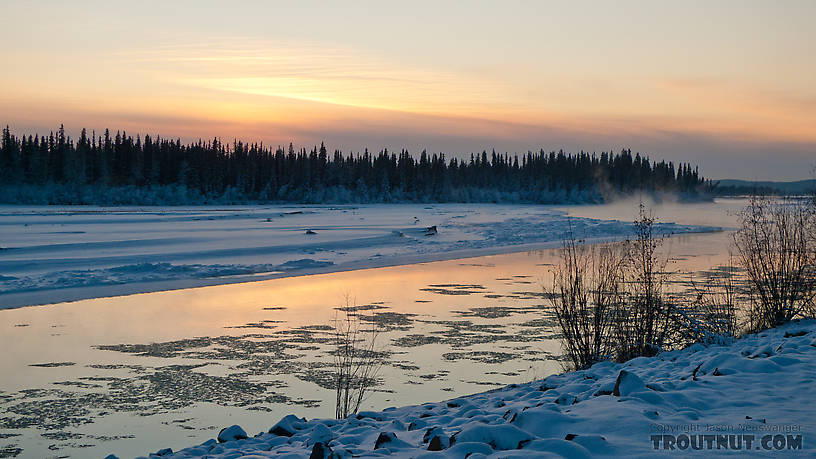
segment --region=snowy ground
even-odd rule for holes
[[[781,457],[813,457],[816,423],[812,417],[816,386],[816,321],[804,321],[742,338],[727,346],[699,344],[652,358],[638,358],[624,364],[602,363],[584,371],[556,375],[529,384],[517,385],[438,403],[387,409],[381,412],[363,412],[342,421],[319,419],[307,421],[290,414],[269,429],[249,439],[238,425],[220,431],[219,438],[174,453],[168,449],[156,452],[165,457],[255,458],[274,457],[327,457],[330,451],[338,457],[368,457],[392,455],[398,457],[564,457],[573,458],[597,456],[664,457],[768,456]]]
[[[571,218],[549,206],[466,204],[420,205],[399,204],[354,206],[255,206],[132,208],[0,206],[0,308],[226,283],[277,277],[431,261],[557,246],[570,225],[576,235],[592,240],[607,240],[631,237],[631,221]],[[673,233],[713,229],[666,223],[660,230]],[[426,227],[436,226],[438,234],[426,235]]]

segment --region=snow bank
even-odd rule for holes
[[[631,237],[631,222],[567,217],[565,213],[548,206],[465,204],[395,205],[275,207],[263,206],[112,208],[73,206],[28,207],[0,206],[0,308],[135,293],[316,273],[404,264],[558,246],[569,227],[577,236],[593,240],[610,240]],[[715,229],[666,223],[657,229],[667,234]]]
[[[308,421],[289,415],[269,431],[247,439],[218,443],[214,440],[173,453],[159,451],[164,457],[185,458],[350,457],[394,456],[399,457],[566,457],[571,458],[600,456],[671,457],[726,455],[751,456],[813,456],[816,425],[812,415],[816,384],[816,321],[802,321],[740,339],[729,345],[695,346],[649,358],[638,358],[621,365],[605,361],[586,370],[553,376],[530,384],[516,385],[444,402],[362,413],[343,420],[319,419]]]

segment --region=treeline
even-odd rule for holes
[[[754,182],[738,180],[724,180],[715,182],[714,192],[718,196],[806,196],[813,195],[816,190],[816,179],[810,179],[790,182]]]
[[[782,196],[789,194],[779,188],[764,186],[751,186],[745,185],[741,186],[729,185],[727,186],[717,185],[714,189],[717,196],[735,197],[744,196]]]
[[[81,191],[88,189],[124,188],[132,190],[165,189],[184,190],[187,199],[196,201],[381,202],[411,201],[428,202],[600,202],[616,194],[625,194],[635,191],[677,193],[694,196],[707,191],[711,185],[690,164],[654,161],[631,151],[572,154],[540,151],[514,155],[482,152],[467,159],[447,158],[444,153],[411,155],[408,151],[346,154],[338,150],[329,153],[324,145],[312,149],[270,148],[258,143],[248,144],[238,141],[226,144],[217,139],[186,144],[180,141],[146,135],[133,137],[124,132],[88,133],[85,129],[75,141],[65,134],[63,127],[47,136],[30,135],[14,136],[6,126],[0,146],[0,185],[8,190],[56,187],[64,192],[74,192],[73,200],[90,200]]]

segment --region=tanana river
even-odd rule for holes
[[[121,457],[140,455],[166,447],[176,449],[213,438],[222,427],[238,423],[251,434],[266,430],[287,413],[310,418],[334,416],[334,394],[329,387],[332,368],[329,340],[332,320],[348,306],[368,324],[378,324],[377,346],[390,356],[379,372],[381,383],[363,405],[365,410],[447,399],[509,384],[529,381],[561,371],[560,346],[543,288],[551,283],[549,270],[558,252],[543,250],[437,262],[89,300],[0,311],[0,457],[102,457],[113,451]],[[687,280],[729,261],[730,231],[669,237],[663,245],[680,280]],[[734,211],[745,203],[738,200],[721,200],[713,203],[661,205],[653,209],[660,220],[680,223],[734,227]],[[633,221],[637,206],[623,204],[567,207],[571,215]]]

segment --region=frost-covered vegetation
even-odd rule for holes
[[[653,356],[668,349],[680,349],[696,342],[723,342],[735,337],[735,306],[731,303],[703,301],[709,292],[699,294],[697,301],[689,302],[688,298],[673,298],[666,286],[676,281],[674,274],[667,269],[669,255],[659,250],[665,236],[656,232],[656,219],[641,203],[638,220],[634,221],[634,238],[621,243],[592,246],[580,245],[572,232],[568,233],[562,249],[560,262],[553,267],[553,284],[549,291],[550,303],[562,333],[565,353],[570,369],[583,369],[605,360],[625,361],[642,356]]]
[[[816,393],[812,382],[816,376],[816,322],[802,321],[741,338],[728,344],[700,344],[648,358],[637,358],[624,363],[602,362],[587,369],[553,376],[540,380],[446,401],[360,413],[340,420],[322,419],[307,420],[291,414],[255,436],[234,425],[220,431],[218,438],[174,452],[169,448],[157,451],[161,456],[175,458],[360,457],[451,458],[474,457],[508,458],[513,457],[654,457],[661,453],[669,456],[725,454],[765,457],[771,454],[813,457],[814,448],[809,436],[815,433],[812,421],[812,400]]]
[[[7,126],[3,131],[0,147],[0,202],[20,204],[174,205],[183,204],[270,202],[332,203],[435,202],[570,203],[602,202],[618,195],[639,191],[657,195],[669,193],[691,198],[705,195],[711,185],[690,164],[651,160],[632,151],[569,154],[562,151],[544,151],[509,154],[484,151],[467,159],[447,158],[445,153],[413,155],[404,149],[397,154],[384,149],[376,154],[366,151],[359,153],[329,152],[325,146],[296,150],[291,143],[287,149],[235,141],[230,145],[217,140],[184,145],[181,141],[147,135],[134,138],[123,132],[100,134],[83,132],[75,142],[61,129],[48,135],[13,135]]]
[[[331,338],[333,347],[333,362],[332,381],[335,391],[336,398],[335,409],[337,419],[342,419],[358,412],[362,403],[377,383],[378,373],[384,362],[384,357],[377,344],[378,326],[375,322],[368,325],[369,329],[365,328],[358,307],[352,304],[347,296],[345,305],[336,314],[332,324]]]
[[[656,221],[641,205],[639,218],[635,223],[635,237],[629,242],[597,247],[580,246],[571,233],[565,240],[560,263],[555,266],[551,303],[562,333],[565,352],[572,369],[583,369],[605,360],[624,361],[673,349],[681,349],[695,343],[730,342],[743,330],[754,332],[778,326],[795,319],[816,317],[816,197],[804,200],[783,200],[754,197],[738,215],[740,227],[732,236],[737,268],[744,273],[744,288],[741,296],[730,277],[697,289],[697,300],[671,297],[665,286],[676,282],[675,275],[667,269],[668,258],[657,251],[663,237],[652,232]]]
[[[733,237],[739,264],[746,272],[750,287],[749,329],[760,330],[780,325],[801,316],[816,317],[816,192],[810,199],[786,201],[755,197],[739,215],[741,226]]]
[[[636,237],[624,243],[585,248],[572,236],[565,241],[561,263],[556,266],[552,301],[574,371],[523,384],[447,401],[372,412],[346,412],[337,419],[308,420],[291,415],[251,438],[237,424],[223,429],[217,438],[180,451],[161,450],[156,454],[169,457],[299,457],[324,458],[392,456],[399,457],[652,457],[661,453],[680,454],[696,451],[736,452],[741,456],[779,454],[814,455],[807,436],[814,433],[811,417],[816,358],[816,322],[812,319],[816,274],[816,241],[813,235],[816,201],[789,203],[753,199],[740,216],[741,227],[734,236],[738,263],[748,274],[747,332],[739,337],[732,284],[719,284],[728,291],[714,299],[703,299],[711,290],[701,289],[699,297],[684,307],[673,301],[664,289],[671,275],[658,251],[662,236],[653,232],[655,219],[642,208],[635,226]]]

